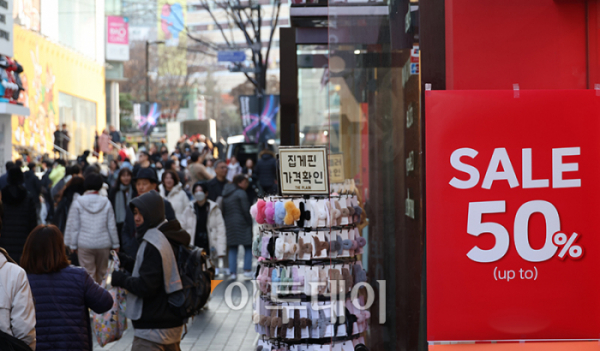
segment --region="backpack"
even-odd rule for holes
[[[186,247],[180,244],[177,258],[177,262],[183,289],[169,295],[169,303],[175,314],[185,320],[192,316],[197,315],[207,302],[211,292],[211,281],[214,277],[214,268],[205,253],[199,247]]]

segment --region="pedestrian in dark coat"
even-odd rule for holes
[[[259,155],[259,160],[257,163],[253,177],[257,178],[260,185],[266,194],[275,194],[278,192],[277,185],[277,161],[272,151],[268,150],[262,150]]]
[[[169,304],[169,294],[182,290],[181,279],[178,272],[176,256],[181,245],[188,246],[190,242],[190,235],[182,229],[177,220],[166,222],[165,209],[161,196],[155,191],[151,191],[132,200],[129,206],[135,214],[137,239],[141,242],[138,253],[135,260],[119,251],[119,257],[123,267],[127,272],[119,271],[112,273],[112,286],[125,288],[128,292],[127,301],[127,317],[131,319],[134,329],[134,337],[132,350],[178,350],[184,325],[183,319],[177,316]]]
[[[36,205],[37,210],[39,213],[40,200],[39,198],[41,193],[42,187],[41,180],[36,176],[35,171],[35,163],[28,163],[28,171],[24,172],[24,182],[25,186],[29,193],[33,198]]]
[[[250,213],[250,205],[246,191],[249,185],[246,175],[238,174],[234,178],[232,183],[226,184],[223,191],[222,212],[226,227],[227,243],[229,250],[229,267],[231,274],[231,279],[236,279],[237,265],[237,254],[239,245],[243,245],[245,250],[244,269],[246,277],[251,277],[252,253],[251,254],[252,236],[252,227],[253,223]]]
[[[34,299],[36,312],[37,351],[53,350],[51,351],[93,350],[93,346],[88,308],[97,313],[103,313],[109,310],[113,305],[113,299],[110,293],[98,285],[84,269],[70,266],[65,251],[62,234],[56,226],[50,225],[40,225],[33,230],[25,245],[21,264],[27,273]]]
[[[34,200],[23,185],[24,181],[23,173],[17,166],[8,170],[8,185],[2,191],[2,199],[4,207],[4,214],[2,219],[3,225],[0,234],[0,247],[4,247],[9,254],[18,264],[26,241],[29,234],[37,224],[37,218]]]

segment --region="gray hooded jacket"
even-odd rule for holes
[[[112,206],[107,198],[93,193],[87,193],[82,196],[75,197],[69,211],[64,236],[65,244],[74,250],[79,248],[96,249],[119,248],[119,241],[117,233],[115,218]]]

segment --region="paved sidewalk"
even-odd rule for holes
[[[224,351],[253,350],[258,336],[252,323],[252,301],[250,295],[247,304],[241,309],[237,311],[231,310],[225,303],[224,295],[226,288],[234,281],[226,280],[216,288],[208,304],[208,308],[203,310],[195,319],[188,324],[188,332],[181,344],[181,351],[187,351],[191,350],[198,351],[206,350],[215,351]],[[117,342],[108,344],[103,349],[94,341],[94,351],[106,350],[115,351],[121,351],[130,350],[133,337],[133,329],[129,320],[127,329],[122,339]],[[232,293],[232,300],[235,306],[241,302],[241,293],[239,287],[234,287]],[[238,282],[242,282],[248,290],[249,294],[252,294],[252,281],[243,279],[238,273]]]

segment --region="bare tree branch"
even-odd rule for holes
[[[201,2],[201,6],[208,12],[215,24],[217,26],[221,33],[227,45],[230,47],[232,46],[227,38],[221,25],[214,15],[207,2],[204,0],[202,1]]]
[[[272,42],[275,30],[277,26],[278,22],[281,4],[281,0],[277,0],[277,10],[273,20],[273,16],[272,15],[272,20],[273,22],[271,26],[271,30],[266,54],[265,56],[265,60],[264,65],[268,67],[268,62],[271,48],[272,46]]]

